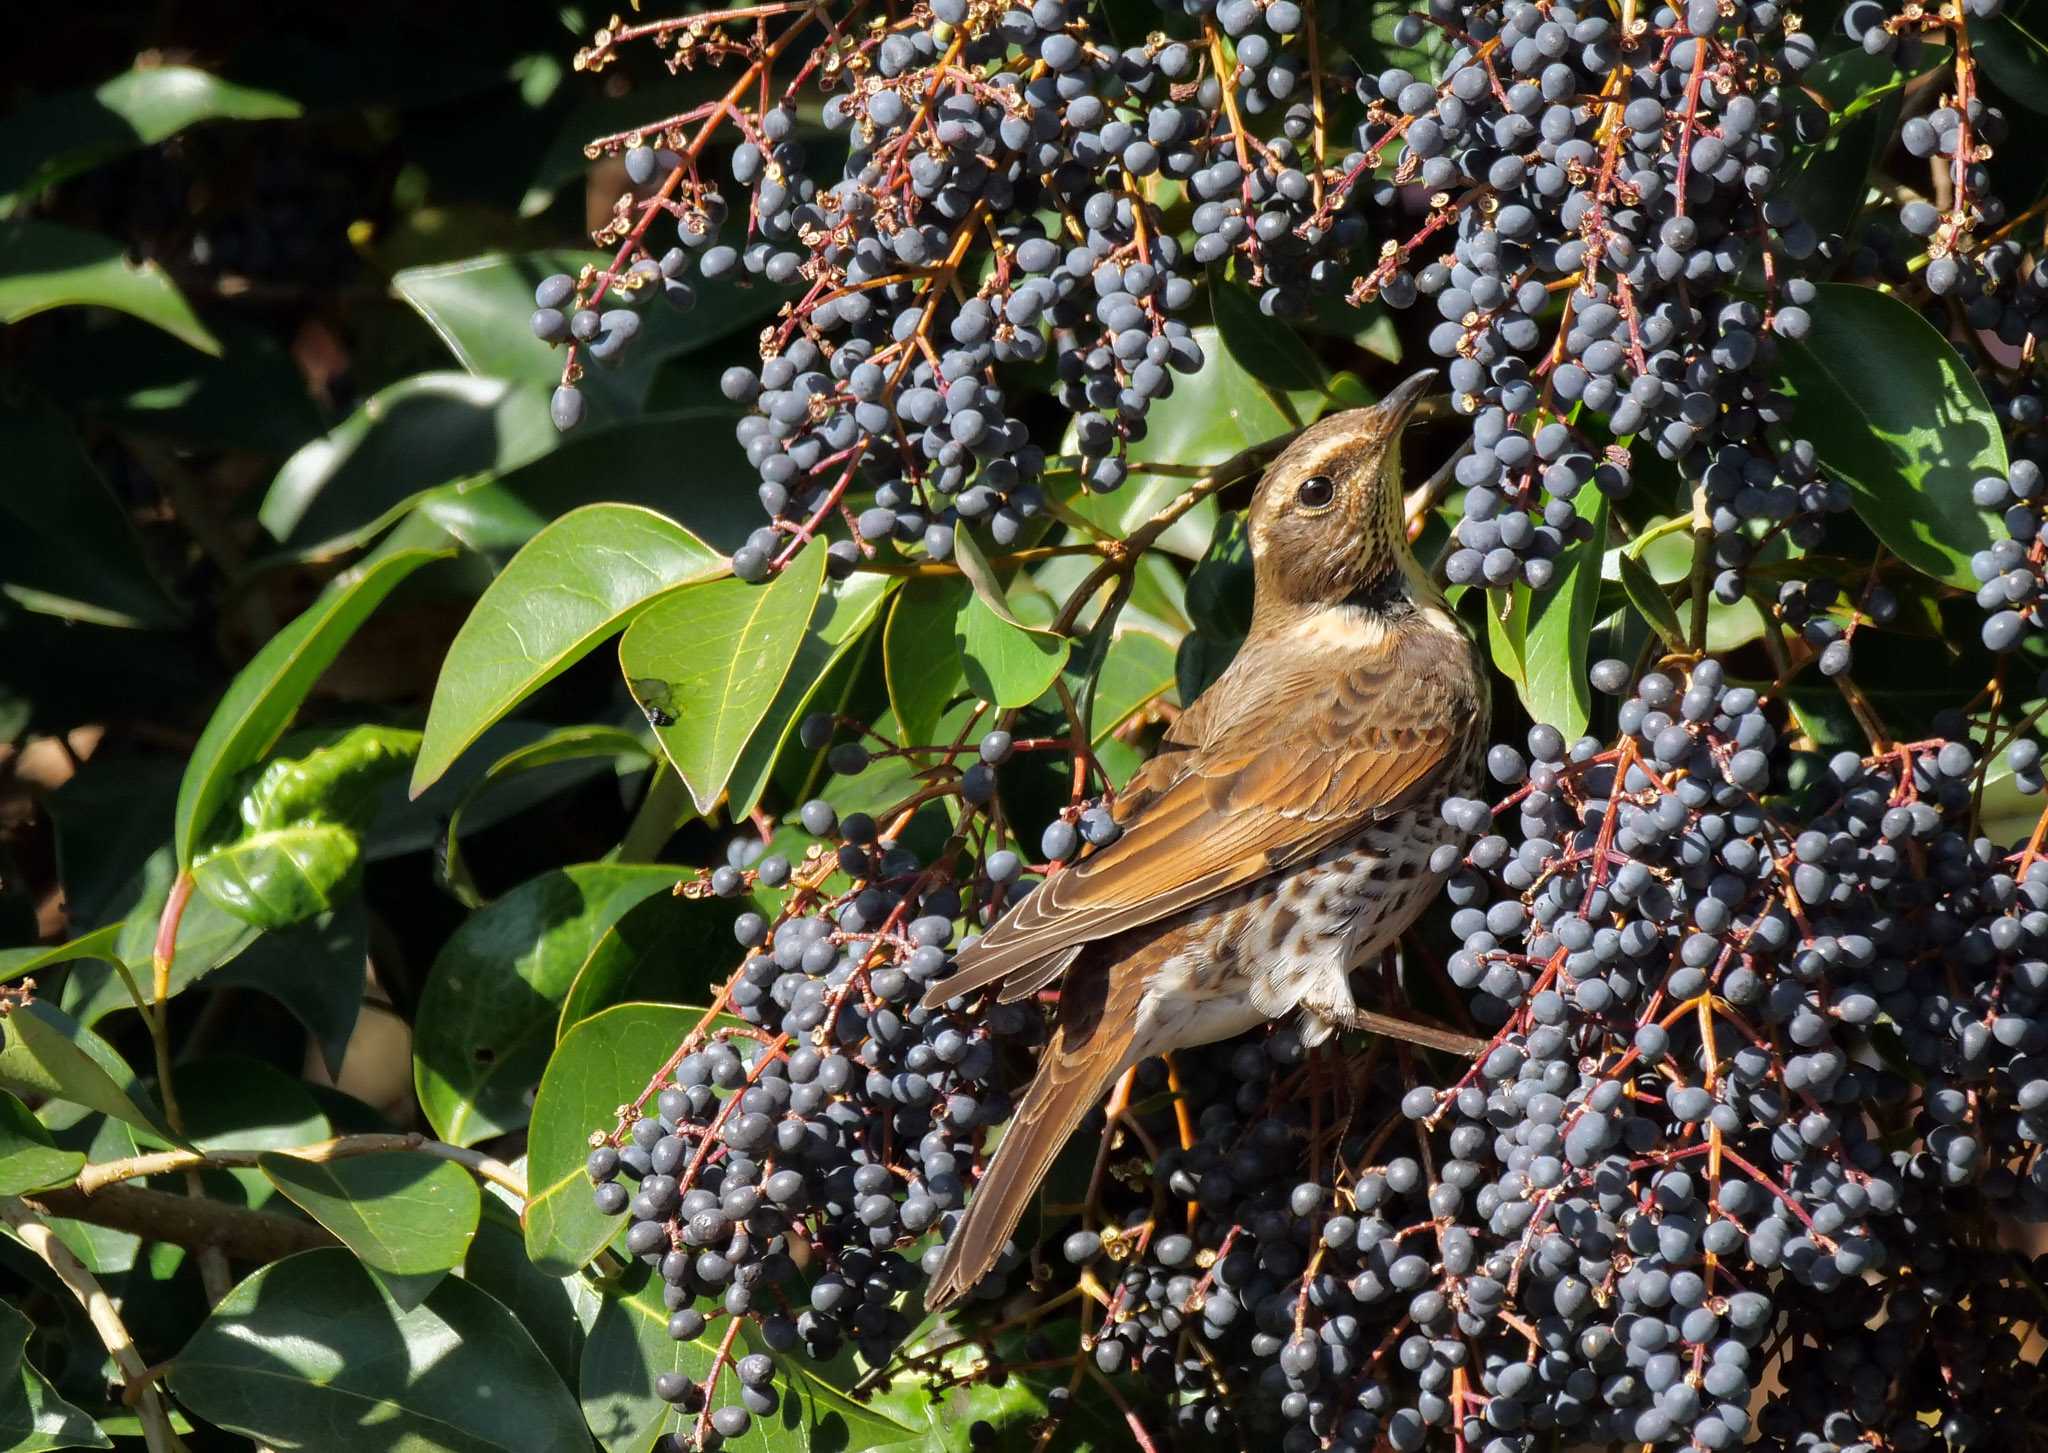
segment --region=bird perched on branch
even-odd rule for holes
[[[1434,374],[1409,378],[1377,405],[1322,419],[1288,445],[1257,486],[1247,519],[1256,594],[1251,630],[1233,663],[1181,716],[1114,806],[1121,837],[1050,879],[959,955],[955,973],[929,990],[927,1005],[989,990],[1008,1002],[1060,983],[1056,1024],[1036,1074],[951,1235],[925,1301],[939,1309],[971,1289],[992,1266],[1062,1143],[1127,1068],[1162,1051],[1224,1039],[1294,1010],[1311,1045],[1340,1028],[1364,1029],[1471,1056],[1481,1041],[1354,1005],[1348,975],[1392,944],[1441,886],[1430,855],[1455,835],[1439,816],[1444,798],[1477,790],[1488,708],[1475,648],[1407,547],[1399,464],[1400,428]]]

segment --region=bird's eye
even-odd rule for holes
[[[1300,504],[1308,509],[1320,509],[1328,506],[1334,500],[1335,490],[1333,480],[1327,475],[1314,475],[1304,480],[1298,488],[1297,497]]]

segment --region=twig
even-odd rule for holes
[[[460,1164],[525,1201],[528,1190],[523,1176],[502,1162],[473,1149],[459,1147],[417,1134],[373,1133],[346,1136],[278,1152],[318,1163],[389,1151],[412,1151]],[[256,1166],[263,1151],[221,1149],[202,1151],[170,1150],[87,1166],[74,1183],[77,1190],[89,1198],[106,1187],[132,1179],[206,1167],[243,1168]]]
[[[38,1214],[93,1224],[198,1251],[214,1251],[231,1260],[265,1264],[299,1252],[334,1245],[337,1240],[317,1223],[213,1200],[128,1185],[113,1185],[90,1195],[71,1186],[23,1198],[26,1204]]]
[[[161,1394],[150,1381],[147,1368],[114,1304],[94,1275],[19,1198],[0,1196],[0,1218],[32,1252],[42,1259],[82,1306],[121,1376],[126,1398],[135,1406],[149,1453],[170,1453],[183,1447],[172,1428]]]

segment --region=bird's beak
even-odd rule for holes
[[[1440,372],[1433,368],[1423,370],[1411,376],[1395,387],[1372,407],[1378,434],[1383,438],[1391,438],[1397,435],[1414,408],[1437,380]]]

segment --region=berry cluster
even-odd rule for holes
[[[679,1337],[752,1320],[770,1353],[857,1351],[877,1378],[991,1382],[1063,1361],[1193,1434],[1301,1451],[1574,1445],[1964,1448],[1995,1418],[2039,1415],[2039,1370],[2014,1352],[2038,1316],[2000,1228],[2048,1214],[2048,861],[1976,831],[1983,758],[1962,718],[1873,753],[1810,753],[1775,686],[1809,661],[1860,711],[1850,633],[1901,614],[1880,562],[1850,590],[1815,548],[1848,502],[1774,389],[1782,349],[1809,335],[1822,261],[1840,253],[1787,199],[1797,155],[1829,134],[1801,81],[1821,47],[1781,0],[1695,0],[1615,13],[1569,0],[1433,1],[1394,36],[1443,62],[1355,67],[1296,0],[1161,0],[1160,30],[1137,44],[1082,0],[932,0],[859,23],[726,11],[608,31],[582,60],[602,66],[628,38],[739,64],[733,99],[606,141],[635,185],[601,240],[621,245],[616,268],[543,284],[535,332],[572,349],[556,419],[575,422],[577,369],[630,345],[634,299],[738,282],[789,289],[758,357],[722,375],[767,520],[733,557],[738,577],[761,581],[820,538],[838,574],[891,547],[946,561],[974,526],[998,547],[1033,544],[1074,489],[1118,489],[1153,405],[1199,368],[1204,269],[1282,320],[1379,301],[1415,315],[1472,429],[1445,578],[1490,589],[1549,586],[1564,548],[1634,487],[1644,448],[1672,464],[1682,493],[1652,512],[1698,529],[1693,648],[1668,672],[1600,660],[1589,673],[1616,731],[1575,741],[1541,723],[1486,758],[1503,800],[1445,806],[1470,845],[1439,850],[1456,947],[1437,966],[1413,946],[1389,991],[1428,994],[1492,1041],[1469,1066],[1375,1039],[1359,1054],[1310,1053],[1286,1024],[1139,1066],[1071,1155],[1094,1162],[1084,1193],[1053,1195],[934,1346],[912,1324],[921,1263],[955,1226],[1043,1025],[1031,1004],[922,1009],[954,942],[1119,829],[1088,791],[1086,736],[1028,738],[975,716],[948,748],[906,748],[814,718],[798,739],[844,779],[895,753],[916,759],[910,796],[873,816],[808,801],[793,816],[823,846],[804,859],[738,854],[700,890],[775,903],[738,920],[745,960],[702,1025],[591,1157],[600,1206],[629,1215],[626,1248],[662,1271]],[[1905,153],[1949,161],[1945,209],[1907,199],[1900,226],[1930,244],[1911,262],[1884,228],[1850,267],[1924,284],[1941,327],[1966,320],[2019,461],[1973,491],[2008,533],[1974,562],[1994,653],[2020,646],[2048,595],[2035,385],[1999,377],[1983,351],[2033,339],[2043,302],[1981,173],[2003,122],[1959,59],[1955,94],[1905,125]],[[774,1403],[765,1370],[722,1354],[705,1387],[671,1380],[689,1447],[732,1436]],[[1026,861],[996,778],[1023,749],[1074,755],[1074,790]],[[1765,645],[1729,665],[1700,654],[1709,607],[1754,597],[1768,608]],[[1873,54],[1992,12],[1982,5],[1889,21],[1862,0],[1844,21]],[[799,140],[796,84],[815,78],[845,157],[829,181]],[[914,854],[904,824],[944,798],[944,847]],[[2005,748],[2020,789],[2041,790],[2038,746]],[[788,92],[768,83],[782,52],[808,56]],[[706,142],[724,125],[741,133],[715,176]],[[648,229],[666,217],[679,243],[657,259]]]
[[[1584,511],[1573,502],[1586,484],[1614,497],[1630,489],[1629,451],[1612,442],[1640,439],[1706,489],[1721,599],[1739,599],[1746,565],[1780,531],[1802,546],[1818,541],[1822,515],[1847,508],[1847,492],[1819,475],[1811,446],[1784,433],[1790,411],[1771,387],[1776,337],[1804,337],[1814,284],[1779,268],[1812,256],[1820,240],[1781,193],[1786,133],[1810,124],[1793,82],[1817,52],[1776,0],[1725,7],[1709,0],[1653,10],[1628,33],[1604,10],[1529,1],[1492,8],[1438,2],[1427,15],[1453,47],[1434,84],[1392,68],[1361,88],[1370,110],[1360,138],[1366,160],[1394,159],[1396,180],[1416,179],[1431,200],[1427,218],[1362,280],[1358,294],[1436,310],[1428,346],[1447,360],[1455,405],[1473,417],[1473,451],[1457,467],[1468,495],[1448,569],[1452,581],[1543,585]],[[1450,251],[1425,263],[1425,245]],[[1759,266],[1767,286],[1753,301]]]
[[[769,1351],[828,1361],[848,1347],[881,1368],[914,1327],[900,1299],[922,1282],[915,1246],[964,1203],[984,1133],[1011,1115],[1004,1060],[1028,1054],[1040,1035],[1041,1017],[1030,1005],[1000,1005],[971,1021],[920,1004],[927,986],[947,970],[956,918],[988,920],[1020,882],[1025,865],[1015,850],[986,851],[971,906],[944,872],[886,835],[866,812],[841,816],[821,798],[796,814],[806,833],[822,840],[799,864],[746,835],[733,839],[725,862],[685,891],[732,900],[750,892],[774,911],[743,910],[732,931],[745,957],[704,1022],[657,1074],[620,1124],[595,1142],[586,1167],[600,1211],[627,1218],[623,1247],[662,1276],[673,1338],[698,1339],[712,1318],[727,1318],[721,1352],[703,1384],[669,1373],[657,1390],[686,1414],[676,1446],[698,1448],[738,1435],[777,1406],[771,1356],[731,1354],[743,1323]],[[959,798],[969,823],[994,794],[994,771],[1013,751],[1008,732],[989,731],[962,768],[941,748],[932,787],[884,816],[898,822],[935,792]],[[893,748],[842,740],[827,753],[834,770],[853,775]],[[826,749],[836,723],[814,715],[799,728],[805,747]]]

